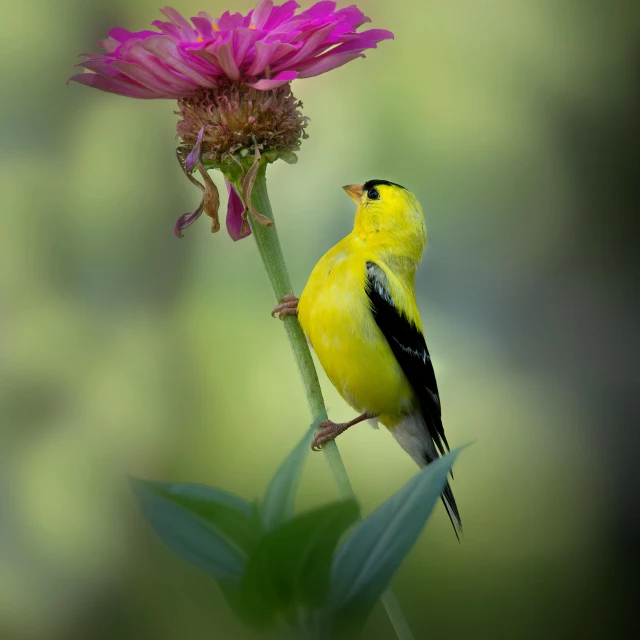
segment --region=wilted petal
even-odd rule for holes
[[[183,237],[182,231],[188,227],[196,221],[201,215],[203,211],[204,207],[204,199],[203,199],[197,209],[193,213],[189,213],[181,215],[176,222],[174,229],[174,235],[179,238]]]
[[[240,196],[232,185],[225,179],[226,187],[229,195],[226,220],[226,224],[229,235],[235,242],[246,237],[252,233],[246,219],[246,211],[244,205]]]
[[[242,193],[243,199],[247,208],[251,213],[255,221],[264,226],[272,226],[273,222],[266,216],[256,210],[252,203],[252,194],[253,188],[260,166],[260,153],[256,144],[255,151],[255,155],[253,163],[246,175],[244,177],[242,183]]]
[[[198,168],[205,185],[204,197],[203,198],[204,212],[212,219],[211,228],[212,233],[217,232],[220,228],[218,215],[219,209],[219,193],[215,184],[202,164],[198,163]]]
[[[204,133],[205,127],[203,124],[198,134],[197,140],[192,150],[187,157],[185,163],[185,168],[186,172],[190,173],[200,161],[201,149],[201,145]]]

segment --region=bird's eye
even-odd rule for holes
[[[380,195],[378,190],[374,187],[372,187],[367,191],[367,195],[368,199],[372,200],[376,200],[380,199]]]

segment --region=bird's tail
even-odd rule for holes
[[[396,425],[389,430],[400,445],[421,468],[438,458],[438,453],[426,427],[421,412],[416,412],[405,417]],[[462,525],[457,505],[449,483],[447,483],[441,497],[454,529],[458,541],[462,532]]]

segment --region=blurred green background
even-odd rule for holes
[[[454,446],[474,441],[457,462],[454,488],[465,525],[465,539],[458,545],[442,508],[437,510],[393,583],[417,638],[604,638],[629,629],[626,608],[633,606],[639,497],[635,468],[638,387],[637,354],[638,71],[640,67],[640,11],[634,2],[528,0],[388,2],[364,0],[360,8],[397,38],[336,72],[293,84],[311,121],[298,165],[275,164],[269,171],[269,188],[297,294],[319,256],[351,229],[354,207],[339,186],[378,177],[402,183],[419,195],[431,238],[418,279],[419,302],[440,385],[449,442]],[[174,156],[175,106],[169,101],[136,101],[65,84],[81,51],[97,51],[95,43],[113,26],[141,29],[160,16],[153,0],[3,2],[2,103],[0,283],[0,637],[15,640],[258,638],[232,618],[214,583],[160,546],[132,503],[123,479],[125,472],[160,480],[203,482],[254,498],[311,420],[281,325],[268,316],[274,301],[251,239],[234,244],[224,232],[212,237],[203,219],[178,242],[171,232],[177,215],[194,209],[200,195],[182,175]],[[386,432],[362,426],[340,438],[340,447],[365,514],[397,490],[417,469]],[[337,497],[321,454],[310,455],[299,497],[300,509]],[[251,9],[251,2],[175,0],[184,15]],[[321,377],[331,417],[343,421],[353,413]],[[364,635],[369,639],[394,637],[382,610],[375,611]]]

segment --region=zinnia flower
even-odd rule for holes
[[[394,35],[390,31],[373,29],[357,33],[357,29],[370,20],[354,6],[336,10],[336,2],[322,1],[297,14],[298,4],[291,0],[277,7],[269,0],[261,0],[255,9],[245,15],[226,12],[217,20],[202,11],[189,21],[174,9],[167,7],[161,10],[170,22],[154,21],[155,30],[132,32],[122,28],[112,29],[100,44],[105,54],[85,54],[86,60],[79,65],[90,72],[72,76],[73,81],[123,96],[146,99],[162,98],[177,99],[181,118],[177,128],[181,144],[177,151],[180,163],[187,174],[204,192],[203,201],[194,213],[181,216],[176,225],[177,236],[205,211],[212,219],[212,231],[220,228],[217,216],[218,197],[215,185],[206,172],[207,168],[220,168],[228,179],[240,166],[242,182],[247,181],[249,161],[261,157],[265,163],[280,158],[294,162],[308,120],[300,114],[301,103],[292,95],[290,84],[293,79],[312,77],[339,67],[356,58],[364,56],[363,51]],[[234,240],[248,235],[246,202],[238,224],[238,194],[232,186],[227,227]],[[204,185],[190,175],[195,168],[199,169]]]

